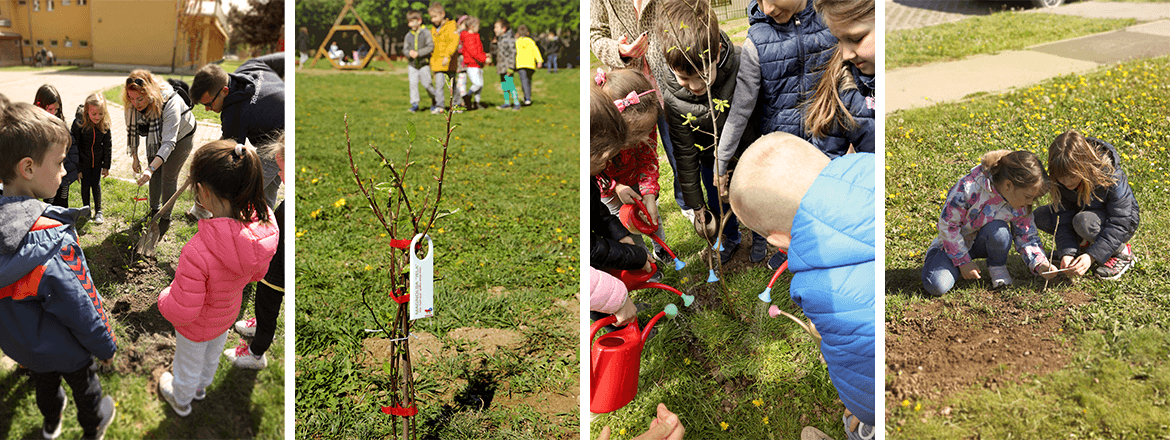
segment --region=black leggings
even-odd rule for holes
[[[95,168],[91,169],[82,169],[78,171],[82,174],[79,179],[82,204],[84,206],[89,205],[94,213],[101,212],[101,188],[100,184],[101,178],[101,168]],[[91,190],[93,198],[93,205],[90,205],[90,196]]]

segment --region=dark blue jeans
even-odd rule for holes
[[[1010,226],[1005,221],[997,220],[985,225],[981,228],[974,242],[970,247],[968,254],[972,259],[987,258],[987,266],[1005,266],[1012,241]],[[957,267],[940,247],[933,247],[927,252],[921,278],[927,293],[933,296],[940,296],[950,290],[961,276]]]
[[[60,385],[62,378],[68,384],[73,394],[79,424],[87,434],[95,432],[102,419],[99,410],[99,404],[103,396],[102,389],[99,379],[95,372],[91,370],[92,360],[83,367],[77,371],[66,373],[57,372],[31,373],[36,389],[36,405],[48,423],[60,419],[62,406],[66,396],[60,394]]]
[[[657,124],[660,138],[670,166],[673,178],[673,190],[676,203],[682,210],[691,209],[685,205],[678,177],[676,162],[673,153],[673,146],[670,139],[668,126],[664,115],[660,115]]]

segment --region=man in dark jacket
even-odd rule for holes
[[[194,78],[190,89],[193,100],[205,106],[207,110],[221,114],[222,139],[232,139],[241,144],[249,141],[254,146],[266,145],[276,139],[284,129],[284,83],[283,79],[284,53],[275,53],[246,61],[234,73],[228,74],[217,64],[209,64],[200,69]],[[262,162],[266,201],[270,207],[274,206],[280,183],[278,174],[279,168],[273,160],[265,158]]]

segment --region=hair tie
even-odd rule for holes
[[[634,91],[632,91],[623,99],[614,100],[614,105],[618,108],[619,112],[623,112],[626,108],[640,103],[640,97],[656,91],[656,89],[651,89],[639,94]]]
[[[607,79],[606,73],[600,68],[598,68],[597,73],[594,78],[595,83],[599,86],[603,86]]]
[[[233,154],[234,157],[242,158],[244,155],[244,150],[245,146],[242,144],[237,144],[235,147]]]

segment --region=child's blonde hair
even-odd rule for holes
[[[1009,181],[1014,187],[1027,189],[1044,187],[1048,185],[1049,180],[1043,166],[1036,155],[1027,151],[996,150],[984,154],[981,158],[981,166],[986,174],[990,177],[993,184],[997,186]]]
[[[615,155],[627,141],[628,129],[626,122],[609,97],[596,82],[590,84],[590,160],[599,164],[606,158]]]
[[[848,65],[838,45],[827,63],[810,99],[803,104],[805,108],[804,124],[808,133],[815,138],[822,138],[829,134],[834,127],[850,130],[856,127],[856,122],[840,97],[842,93],[857,88]],[[817,0],[814,7],[818,14],[826,24],[831,22],[841,24],[865,21],[873,22],[875,15],[874,0]]]
[[[464,22],[464,26],[466,31],[472,33],[478,33],[481,26],[480,21],[477,17],[473,16],[469,16]]]
[[[1092,201],[1094,189],[1098,187],[1110,187],[1116,184],[1115,169],[1108,151],[1102,151],[1076,130],[1069,130],[1057,136],[1051,144],[1048,151],[1048,174],[1055,181],[1068,177],[1076,178],[1081,183],[1076,189],[1078,205],[1087,205]],[[1050,202],[1054,208],[1060,209],[1061,200],[1059,186],[1053,184]]]
[[[231,218],[243,222],[250,222],[254,216],[261,221],[269,221],[267,205],[264,196],[264,188],[261,159],[254,149],[237,144],[232,140],[221,140],[206,144],[194,153],[191,165],[190,174],[191,183],[205,185],[216,195],[229,203],[231,208]]]
[[[136,110],[130,102],[128,92],[133,91],[144,94],[151,100],[143,112],[148,118],[153,119],[160,117],[163,103],[160,86],[153,74],[149,70],[137,69],[129,73],[122,95],[122,99],[125,104],[125,112],[127,121],[133,121],[132,115]]]
[[[657,91],[651,88],[650,82],[643,73],[634,69],[620,69],[597,75],[594,79],[594,85],[599,85],[601,89],[609,98],[609,105],[614,106],[629,127],[638,127],[652,121],[657,121],[660,110]],[[627,134],[626,146],[632,143],[627,137],[641,134],[628,129]],[[638,97],[638,102],[634,103],[627,99],[631,93]],[[619,102],[623,108],[618,108]],[[640,143],[643,139],[636,139]]]
[[[85,100],[83,110],[84,114],[82,117],[81,126],[87,130],[96,128],[98,132],[106,132],[110,130],[111,124],[111,119],[107,109],[106,101],[100,93],[95,93],[88,96]],[[91,107],[100,109],[102,116],[100,121],[96,124],[92,122],[89,116],[89,110]]]

